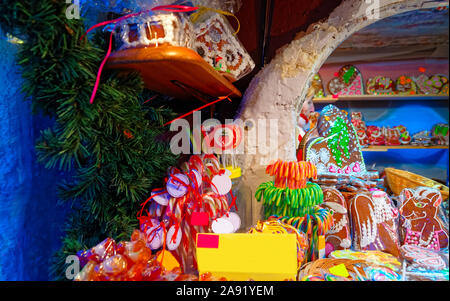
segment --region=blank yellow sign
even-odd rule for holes
[[[196,242],[197,248],[197,258],[198,268],[200,275],[209,271],[214,277],[224,277],[229,280],[244,281],[251,279],[258,281],[272,281],[295,280],[297,272],[297,255],[296,234],[246,234],[242,233],[224,234],[210,234],[198,233]]]

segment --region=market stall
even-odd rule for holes
[[[64,7],[49,0],[44,9],[48,18],[62,27],[45,37],[60,47],[61,54],[43,42],[40,34],[18,35],[26,41],[22,55],[26,90],[38,108],[56,116],[56,125],[44,132],[36,147],[47,167],[74,168],[74,176],[58,185],[61,197],[74,203],[61,249],[53,261],[53,274],[75,281],[449,281],[448,92],[448,47],[448,1],[383,1],[378,8],[366,1],[344,0],[322,21],[311,25],[278,51],[273,59],[259,70],[243,93],[236,86],[258,66],[236,34],[245,29],[236,16],[242,1],[126,1],[116,5],[101,4],[87,3],[84,7],[95,15],[86,30],[81,21],[49,16]],[[243,97],[233,119],[222,122],[214,105]],[[7,19],[1,25],[28,28],[28,10],[14,8],[15,23]],[[182,102],[179,116],[162,108],[175,99]],[[189,111],[193,98],[202,102],[202,107]],[[208,119],[199,117],[200,110],[209,108]],[[434,24],[420,22],[433,18]]]

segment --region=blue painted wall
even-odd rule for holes
[[[67,206],[57,206],[56,184],[63,175],[56,171],[44,169],[42,165],[37,163],[34,148],[35,141],[39,136],[39,131],[50,126],[52,121],[41,116],[35,116],[31,115],[30,102],[23,101],[23,95],[20,91],[22,84],[20,71],[15,63],[15,56],[19,46],[6,42],[4,33],[0,32],[0,98],[0,131],[1,135],[0,144],[0,280],[49,280],[48,272],[51,256],[60,246],[60,240],[62,224],[67,211]]]

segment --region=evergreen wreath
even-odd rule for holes
[[[70,172],[70,181],[61,181],[58,185],[59,199],[72,203],[72,210],[67,220],[61,248],[53,258],[50,270],[52,279],[65,280],[66,257],[75,254],[80,250],[90,248],[109,236],[117,240],[127,239],[138,224],[136,217],[141,202],[147,198],[152,187],[161,185],[168,167],[176,164],[176,158],[170,151],[168,143],[159,138],[166,130],[162,124],[174,115],[169,109],[157,105],[165,101],[160,98],[144,103],[153,94],[143,88],[143,82],[138,74],[121,75],[116,71],[104,70],[94,103],[89,105],[89,100],[100,64],[106,53],[107,43],[102,33],[97,33],[91,40],[79,38],[85,33],[83,19],[67,19],[65,13],[67,6],[66,1],[52,0],[31,1],[21,0],[1,0],[0,5],[0,26],[4,31],[23,37],[26,41],[21,47],[17,57],[24,80],[23,90],[31,101],[34,112],[40,111],[55,119],[55,126],[43,131],[35,146],[39,160],[48,168],[56,168]]]

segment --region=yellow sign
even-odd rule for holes
[[[346,278],[350,276],[349,275],[348,270],[347,270],[345,265],[344,264],[340,264],[333,267],[329,268],[329,272],[334,275],[344,277]]]
[[[216,278],[224,277],[228,280],[241,281],[245,281],[251,279],[257,281],[272,281],[295,280],[297,275],[297,243],[295,234],[250,234],[244,233],[222,234],[198,233],[196,242],[197,250],[197,259],[199,274],[210,272]]]

